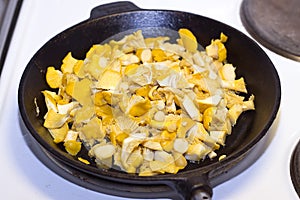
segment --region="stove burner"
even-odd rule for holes
[[[299,141],[294,150],[291,158],[290,167],[290,173],[293,184],[296,191],[299,197],[300,197],[300,141]]]
[[[249,33],[259,42],[263,45],[276,53],[291,59],[298,61],[300,61],[300,1],[298,0],[244,0],[241,6],[240,14],[242,22]]]

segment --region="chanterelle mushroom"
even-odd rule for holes
[[[60,69],[49,66],[46,75],[47,84],[56,91],[46,90],[42,91],[47,109],[45,116],[44,126],[48,129],[55,143],[63,143],[67,152],[73,156],[77,155],[83,144],[98,167],[119,169],[128,173],[136,173],[142,176],[150,176],[166,173],[176,173],[187,166],[188,161],[200,161],[208,157],[213,160],[217,155],[217,150],[226,143],[226,136],[230,134],[240,115],[245,111],[255,109],[254,100],[254,94],[246,99],[247,88],[243,77],[236,77],[235,71],[236,67],[226,61],[227,57],[227,51],[225,47],[226,37],[222,32],[219,38],[211,41],[204,51],[199,51],[197,39],[190,30],[183,28],[178,31],[180,37],[176,43],[170,43],[168,37],[145,38],[140,30],[129,35],[118,41],[111,41],[104,45],[94,44],[87,53],[84,60],[75,59],[69,52],[62,62]],[[89,164],[85,159],[77,158],[84,163]]]

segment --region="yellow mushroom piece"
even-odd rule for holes
[[[97,91],[94,95],[93,102],[95,106],[102,106],[106,104],[107,104],[107,102],[105,98],[104,99],[104,95],[102,91],[98,92]]]
[[[127,166],[128,164],[127,171],[129,173],[136,173],[136,169],[143,163],[143,159],[144,159],[140,148],[135,149],[132,153],[131,153],[126,162]]]
[[[183,108],[187,111],[188,115],[192,118],[191,119],[198,121],[202,121],[202,115],[199,110],[195,104],[191,99],[191,98],[186,95],[185,94],[182,104],[183,104]]]
[[[70,155],[74,156],[78,154],[78,153],[81,149],[81,142],[77,141],[69,140],[65,142],[64,141],[64,145],[66,150]]]
[[[97,86],[97,88],[106,89],[115,89],[120,82],[121,80],[121,74],[119,72],[112,70],[105,70],[102,74],[98,81]]]
[[[85,140],[90,143],[94,143],[93,142],[98,140],[98,141],[102,140],[105,136],[105,133],[103,129],[102,123],[100,119],[96,117],[94,117],[86,124],[79,128],[77,129],[82,133],[81,137]]]
[[[176,152],[172,152],[172,154],[174,158],[175,165],[180,169],[182,169],[186,167],[188,163],[187,162],[186,158],[183,156],[183,154]]]
[[[51,109],[56,112],[58,112],[57,104],[57,101],[61,100],[60,99],[59,95],[56,94],[56,93],[46,90],[44,91],[42,91],[43,96],[44,94],[46,106],[48,110],[52,110]]]
[[[143,143],[143,146],[149,148],[147,149],[156,150],[163,150],[163,149],[160,143],[159,142],[151,141],[147,141]]]
[[[47,70],[46,75],[46,79],[47,83],[50,87],[56,89],[54,88],[59,88],[59,85],[60,87],[62,83],[62,79],[63,73],[61,71],[57,70],[53,67],[48,67]]]
[[[211,152],[211,148],[208,147],[208,146],[201,142],[198,142],[200,143],[194,144],[189,145],[189,147],[185,155],[185,156],[188,160],[197,161],[204,159],[204,158],[207,154]]]
[[[219,72],[220,77],[224,80],[232,81],[236,79],[235,68],[232,64],[226,64],[222,66],[218,72]]]
[[[196,38],[192,32],[188,29],[184,28],[180,29],[179,29],[178,33],[179,33],[181,39],[184,47],[189,51],[193,53],[194,52],[196,51],[198,47],[198,43]]]
[[[49,131],[52,137],[53,137],[53,141],[56,143],[59,143],[65,140],[65,138],[67,135],[69,128],[68,129],[68,125],[66,122],[62,127],[55,129],[49,129]]]
[[[89,79],[85,78],[79,81],[74,83],[73,90],[71,93],[73,95],[70,95],[82,105],[92,105],[91,90],[92,81]]]
[[[79,157],[78,156],[78,160],[83,163],[89,165],[91,163],[89,161],[83,158]]]
[[[217,111],[217,107],[213,106],[208,108],[204,111],[203,116],[203,124],[206,130],[209,130],[211,125],[212,119],[216,112]]]
[[[105,105],[95,107],[95,111],[97,115],[98,116],[103,118],[108,117],[113,117],[113,112],[112,108],[113,109],[110,105],[106,104],[103,104]]]
[[[218,47],[218,61],[222,62],[226,60],[227,56],[227,51],[224,44],[220,41],[218,40],[215,41],[215,42]]]
[[[188,141],[184,138],[177,138],[176,140],[175,138],[174,145],[174,149],[175,151],[180,153],[183,154],[188,150],[188,145],[189,147]]]
[[[161,62],[167,60],[168,58],[165,52],[161,49],[155,48],[156,49],[152,49],[152,53],[153,59],[157,62]]]
[[[152,59],[152,53],[150,49],[145,49],[141,52],[140,59],[143,63],[152,62],[153,57]]]
[[[226,81],[228,80],[222,80],[221,83],[222,87],[228,89],[235,90],[235,91],[247,93],[246,85],[243,77],[240,78],[236,80]]]
[[[129,103],[128,114],[132,116],[137,117],[141,116],[148,112],[151,107],[151,104],[149,100],[137,95],[133,95]]]
[[[195,121],[188,117],[183,117],[181,120],[180,126],[178,127],[177,132],[177,137],[180,138],[184,138],[186,135],[187,131],[191,129],[196,123]]]
[[[139,88],[135,91],[136,95],[146,98],[147,98],[149,93],[151,89],[150,85],[147,85],[143,86]]]
[[[102,143],[98,144],[94,146],[93,147],[90,151],[89,153],[96,157],[96,159],[100,160],[104,160],[112,157],[114,154],[116,150],[114,145],[110,144],[100,144]]]
[[[213,58],[221,62],[225,61],[227,57],[227,51],[224,44],[227,40],[227,36],[223,33],[220,34],[220,39],[212,40],[210,45],[206,47],[206,53]]]
[[[139,65],[135,63],[131,64],[130,64],[125,67],[124,74],[128,76],[135,74],[137,71],[137,67],[138,69]]]
[[[69,118],[67,114],[60,114],[51,109],[47,112],[43,126],[50,129],[56,129],[61,127],[65,124],[68,119]]]
[[[81,73],[82,68],[84,65],[84,61],[82,60],[78,60],[75,64],[73,68],[74,74],[80,76],[80,71]]]
[[[222,98],[223,97],[218,94],[214,95],[213,95],[203,99],[196,99],[196,101],[198,104],[200,110],[204,110],[209,107],[213,106],[217,106],[221,100]]]
[[[116,137],[116,141],[120,144],[122,144],[124,140],[128,137],[130,136],[126,133],[124,132],[122,132],[122,133],[117,135]]]
[[[72,53],[70,51],[63,60],[63,64],[61,66],[61,71],[64,73],[73,73],[73,69],[75,65],[78,61],[78,60],[72,57]]]

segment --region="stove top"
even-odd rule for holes
[[[101,192],[90,188],[84,188],[54,171],[61,168],[59,164],[52,160],[41,149],[36,150],[41,152],[40,156],[52,162],[53,169],[45,164],[42,159],[38,159],[31,147],[26,144],[18,123],[19,118],[18,111],[17,94],[20,78],[27,64],[37,50],[53,36],[67,28],[88,18],[91,9],[102,4],[114,2],[118,0],[91,0],[87,1],[73,0],[53,0],[49,1],[31,0],[0,0],[0,24],[4,23],[6,26],[1,26],[0,31],[1,63],[0,68],[4,65],[0,79],[0,127],[1,133],[0,146],[1,158],[0,183],[1,199],[31,199],[48,200],[53,199],[92,200],[96,199],[115,200],[122,200],[135,199],[127,196],[127,194],[121,196],[109,195],[119,186],[115,186],[110,190]],[[265,151],[251,166],[233,178],[213,189],[213,196],[214,200],[286,199],[297,200],[299,191],[299,147],[298,143],[300,136],[299,115],[300,111],[299,100],[297,93],[300,83],[300,63],[276,53],[258,43],[270,58],[277,70],[281,81],[282,99],[278,116],[269,131],[265,143]],[[208,17],[230,25],[252,37],[240,19],[240,10],[243,0],[211,1],[204,1],[192,0],[183,2],[182,0],[154,0],[150,1],[144,0],[130,0],[138,6],[147,9],[164,9],[185,11]],[[7,7],[17,8],[18,1],[22,3],[20,14],[12,35],[11,26],[7,26],[8,22],[16,17],[14,10]],[[7,37],[2,36],[4,32],[9,33],[11,38],[8,52]],[[86,181],[82,174],[81,176],[74,177],[75,181]],[[3,57],[3,46],[6,42],[6,51],[5,64]],[[4,20],[10,11],[10,20]],[[67,174],[73,171],[65,171],[66,176],[72,177]],[[292,181],[293,174],[297,176]],[[129,192],[134,189],[129,187]],[[98,179],[96,185],[100,183]],[[146,199],[142,197],[138,199]]]
[[[2,70],[5,59],[8,49],[12,34],[13,34],[14,29],[18,16],[22,4],[22,0],[0,0],[0,76]]]

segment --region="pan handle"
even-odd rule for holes
[[[193,200],[210,200],[212,199],[212,195],[210,191],[212,189],[210,188],[206,188],[200,187],[202,188],[198,188],[194,190],[192,194],[190,199]]]
[[[97,6],[91,10],[90,19],[100,18],[101,17],[114,14],[118,14],[118,13],[131,11],[142,10],[142,9],[138,7],[134,4],[132,2],[126,1],[121,1],[119,2],[115,2]]]
[[[181,197],[182,199],[189,200],[211,200],[212,198],[213,193],[212,188],[210,185],[206,174],[202,174],[204,175],[196,176],[190,176],[183,179],[172,180],[173,186],[174,188]]]

